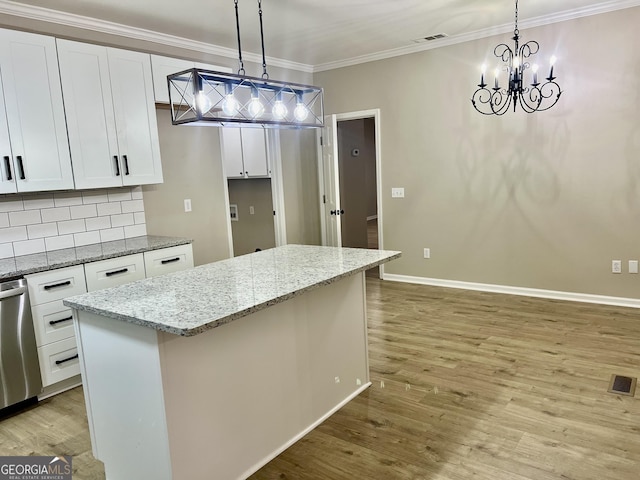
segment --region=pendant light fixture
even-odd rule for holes
[[[234,0],[235,7],[239,68],[237,74],[232,74],[195,68],[176,73],[168,76],[169,93],[173,124],[250,127],[251,126],[270,128],[316,128],[323,127],[323,89],[314,86],[271,80],[267,72],[262,15],[262,1],[258,0],[263,73],[261,78],[245,75],[240,36],[238,0]]]
[[[471,99],[474,108],[479,112],[486,115],[502,115],[507,112],[512,104],[514,113],[518,105],[527,113],[547,110],[554,106],[558,101],[562,92],[559,85],[555,81],[554,72],[555,56],[551,56],[549,62],[549,73],[543,83],[539,82],[538,73],[539,65],[531,64],[528,59],[539,52],[539,43],[532,40],[520,46],[519,42],[520,38],[518,26],[518,0],[515,0],[515,25],[513,38],[515,45],[513,50],[505,43],[495,46],[494,55],[503,63],[494,69],[494,86],[490,89],[485,81],[486,65],[481,66],[481,80]],[[502,88],[500,77],[502,71],[507,73],[507,86]],[[530,68],[531,75],[526,74]]]

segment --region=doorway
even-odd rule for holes
[[[266,151],[268,162],[268,177],[243,178],[241,179],[227,178],[225,162],[222,162],[223,168],[225,200],[227,215],[228,249],[230,258],[286,244],[286,234],[283,181],[282,173],[280,139],[279,134],[272,130],[266,130]]]
[[[272,183],[270,178],[252,178],[248,179],[227,179],[230,210],[231,232],[234,256],[240,256],[260,250],[265,250],[276,246],[272,193]]]
[[[325,127],[319,139],[319,171],[321,194],[321,212],[323,244],[328,245],[361,248],[382,248],[381,167],[380,132],[380,110],[371,110],[332,115],[325,117]]]

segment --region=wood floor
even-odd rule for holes
[[[640,399],[606,393],[611,373],[633,376],[640,375],[640,310],[385,282],[368,277],[369,350],[372,386],[295,445],[252,476],[252,480],[410,479],[422,480],[634,480],[640,477]],[[0,422],[0,455],[23,454],[74,454],[74,480],[104,479],[100,464],[92,459],[80,388],[48,400],[42,406]]]

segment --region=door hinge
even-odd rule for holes
[[[276,212],[274,209],[273,211],[273,216],[277,215],[276,214]]]
[[[320,145],[323,146],[323,136],[320,136]]]
[[[324,204],[328,203],[326,201],[326,195],[323,194],[323,202]]]

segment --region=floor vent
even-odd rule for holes
[[[618,375],[612,374],[610,382],[608,392],[610,393],[629,396],[634,396],[636,387],[637,379],[634,377],[629,377]]]

